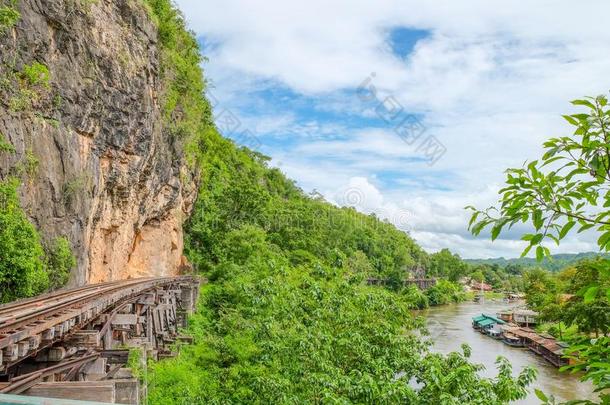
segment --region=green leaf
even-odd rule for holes
[[[494,241],[499,235],[502,228],[503,227],[499,224],[493,227],[491,233],[491,240]]]
[[[599,247],[605,250],[608,243],[610,240],[610,231],[608,231],[604,233],[599,237],[597,242]]]
[[[573,221],[569,221],[563,226],[559,234],[559,239],[563,239],[573,227],[575,224],[575,222]]]
[[[574,125],[578,126],[579,124],[579,122],[577,120],[570,116],[566,115],[562,115],[563,118],[571,124]]]
[[[536,229],[537,230],[538,230],[542,227],[544,222],[542,216],[542,211],[538,209],[536,210],[535,211],[533,217],[533,222]]]
[[[543,159],[545,160],[544,164],[540,167],[543,167],[554,162],[558,160],[565,159],[565,157],[561,156],[555,156],[555,157]]]
[[[544,250],[542,246],[538,246],[536,249],[536,260],[539,262],[541,262],[544,257]]]
[[[538,398],[539,399],[545,403],[548,402],[549,398],[540,390],[539,389],[535,389],[535,394]]]
[[[476,221],[480,213],[480,212],[476,211],[472,216],[469,222],[468,228],[470,229],[475,221]]]
[[[594,301],[596,297],[600,287],[598,286],[591,286],[593,287],[589,287],[584,295],[584,304],[588,304]]]
[[[585,224],[581,226],[581,227],[578,231],[578,233],[580,233],[591,228],[595,226],[595,224]]]
[[[586,106],[590,108],[595,109],[595,107],[591,102],[587,100],[577,99],[570,102],[574,105],[581,105]]]
[[[521,258],[525,257],[530,251],[532,247],[532,245],[528,245],[521,254]]]

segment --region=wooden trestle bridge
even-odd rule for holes
[[[13,394],[114,403],[138,404],[145,390],[126,365],[130,351],[137,347],[144,361],[148,356],[157,359],[175,355],[171,351],[172,344],[180,340],[189,341],[189,337],[179,335],[179,328],[186,326],[187,317],[195,308],[201,280],[194,276],[148,278],[111,282],[60,291],[0,306],[0,404],[2,394]]]

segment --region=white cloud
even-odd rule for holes
[[[360,209],[390,217],[405,210],[412,214],[412,235],[429,251],[449,247],[467,257],[518,256],[523,243],[511,238],[494,242],[472,238],[465,232],[467,215],[461,207],[473,203],[484,207],[495,201],[495,191],[503,179],[503,169],[539,156],[544,138],[569,133],[559,114],[574,110],[566,101],[573,98],[607,91],[610,66],[610,32],[607,27],[610,3],[602,0],[575,3],[567,1],[509,2],[476,0],[454,1],[395,0],[365,1],[344,0],[299,2],[226,0],[222,2],[177,0],[192,28],[216,46],[210,49],[207,73],[215,85],[214,94],[226,104],[244,114],[244,125],[272,138],[292,137],[296,140],[290,148],[271,143],[263,148],[286,173],[297,180],[303,188],[322,190],[326,197],[335,201],[349,188],[362,188],[369,202]],[[428,130],[447,147],[447,152],[433,168],[413,158],[418,154],[388,128],[364,128],[354,131],[338,123],[322,123],[309,116],[305,122],[297,115],[273,110],[284,105],[286,100],[265,100],[263,116],[247,112],[258,99],[247,99],[253,91],[281,87],[318,101],[314,107],[321,111],[366,117],[375,113],[347,91],[356,89],[373,71],[380,98],[394,96],[408,111],[422,113]],[[402,26],[430,30],[431,36],[419,42],[406,62],[391,54],[385,36],[389,28]],[[557,251],[591,250],[595,247],[588,235],[566,241]],[[391,187],[385,186],[379,174],[387,171],[398,173]]]

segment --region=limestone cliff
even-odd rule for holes
[[[177,273],[182,263],[182,223],[191,210],[196,194],[194,175],[187,167],[182,156],[181,145],[164,125],[159,99],[162,89],[157,31],[146,10],[138,0],[19,0],[14,6],[20,14],[20,20],[0,34],[0,134],[16,149],[14,154],[0,154],[0,180],[14,174],[22,177],[21,199],[28,216],[46,238],[65,236],[71,241],[78,260],[78,269],[72,277],[72,284]]]

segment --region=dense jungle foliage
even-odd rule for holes
[[[478,377],[479,367],[468,363],[470,348],[447,356],[429,353],[421,321],[411,314],[413,308],[460,299],[461,288],[446,279],[427,292],[401,286],[408,270],[415,264],[436,269],[434,273],[442,277],[445,266],[435,263],[409,236],[377,218],[361,214],[350,208],[339,208],[305,194],[278,170],[268,166],[268,157],[238,146],[218,134],[212,123],[210,106],[200,92],[202,83],[199,60],[192,51],[194,39],[186,37],[184,20],[168,0],[147,0],[147,4],[159,26],[159,35],[167,57],[162,60],[170,114],[167,119],[186,119],[192,124],[176,123],[191,163],[201,170],[201,188],[193,215],[186,225],[186,252],[196,269],[208,278],[188,332],[195,337],[195,345],[183,347],[177,358],[152,364],[148,371],[149,403],[159,404],[236,403],[392,403],[497,404],[521,397],[536,373],[528,368],[515,378],[507,361],[498,360],[499,375],[492,379]],[[367,277],[387,278],[387,287],[368,286]],[[189,110],[203,114],[197,122]],[[188,100],[189,111],[184,111],[182,100]]]
[[[461,289],[446,279],[424,293],[414,288],[367,286],[368,276],[405,277],[405,267],[424,259],[426,255],[407,235],[378,219],[307,197],[277,170],[267,167],[265,157],[240,147],[212,132],[207,134],[200,158],[203,163],[203,181],[195,212],[187,226],[187,252],[194,264],[210,280],[203,289],[198,312],[193,318],[189,333],[195,336],[196,345],[182,348],[177,359],[155,363],[149,371],[149,403],[334,403],[473,403],[496,404],[523,396],[534,374],[529,368],[519,378],[513,378],[508,364],[503,360],[499,364],[501,371],[497,379],[482,379],[477,376],[478,367],[468,363],[469,349],[446,357],[429,353],[422,337],[422,321],[412,316],[411,309],[421,305],[420,300],[430,304],[443,304],[459,298]]]

